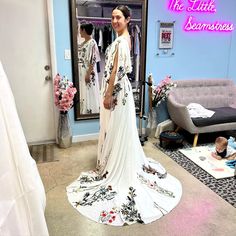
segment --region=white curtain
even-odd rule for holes
[[[46,200],[44,188],[35,162],[30,155],[24,134],[20,122],[17,112],[13,95],[5,73],[0,61],[0,236],[24,236],[33,235],[44,236],[48,235],[48,232],[44,214]]]

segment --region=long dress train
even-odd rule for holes
[[[0,62],[0,151],[0,205],[0,235],[9,236],[15,235],[20,236],[47,236],[48,232],[44,214],[46,199],[44,188],[35,162],[30,155],[23,131],[18,116],[14,99],[5,73]]]
[[[131,85],[126,74],[131,71],[131,66],[129,48],[127,41],[124,36],[119,36],[108,48],[106,54],[106,62],[101,93],[104,94],[108,85],[110,74],[112,70],[115,54],[118,48],[118,66],[113,95],[117,100],[117,105],[110,110],[106,110],[101,101],[100,116],[100,133],[98,145],[98,152],[97,169],[93,171],[82,172],[78,179],[72,183],[67,188],[68,199],[74,208],[87,217],[97,222],[119,226],[125,224],[131,224],[136,222],[145,223],[149,223],[161,217],[171,211],[178,203],[182,194],[182,188],[180,182],[174,177],[170,175],[160,163],[146,157],[140,144],[138,133],[136,126],[136,118],[134,102]]]

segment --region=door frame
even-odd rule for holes
[[[53,0],[46,0],[47,10],[46,16],[47,18],[47,23],[49,47],[49,55],[51,67],[51,74],[52,78],[51,81],[53,85],[53,80],[57,73],[57,68],[56,51],[55,34],[54,19],[53,4]],[[59,115],[57,110],[55,106],[53,106],[53,116],[54,124],[55,136],[55,140],[47,141],[43,143],[53,143],[56,141],[57,143],[57,135],[58,117]],[[52,96],[54,93],[53,89],[54,87],[52,85]],[[54,95],[53,97],[53,105],[54,103]],[[38,141],[37,144],[39,144]]]

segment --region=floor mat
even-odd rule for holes
[[[179,151],[196,164],[215,178],[218,179],[224,178],[233,177],[234,175],[235,170],[226,165],[227,159],[218,160],[211,156],[211,152],[214,151],[214,146],[213,144],[211,145],[203,146],[191,147],[187,148],[179,149]]]
[[[236,208],[236,179],[235,177],[231,177],[222,179],[216,179],[211,175],[207,172],[201,168],[189,159],[182,153],[178,150],[179,149],[173,150],[165,149],[159,146],[159,144],[155,143],[154,145],[163,152],[176,162],[178,164],[188,171],[192,175],[203,183],[218,195],[228,202],[229,203]],[[186,145],[183,147],[191,147],[191,145]]]
[[[39,145],[30,145],[29,148],[30,153],[33,158],[36,162],[37,164],[40,163],[51,162],[55,161],[59,161],[60,160],[55,157],[54,149],[54,145],[56,144],[43,144]]]

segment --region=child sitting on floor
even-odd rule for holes
[[[236,159],[236,154],[235,150],[234,150],[229,146],[228,145],[228,140],[226,138],[222,137],[217,137],[215,141],[215,152],[212,152],[212,156],[218,160],[222,160],[220,159],[225,158],[229,160],[233,160]]]

